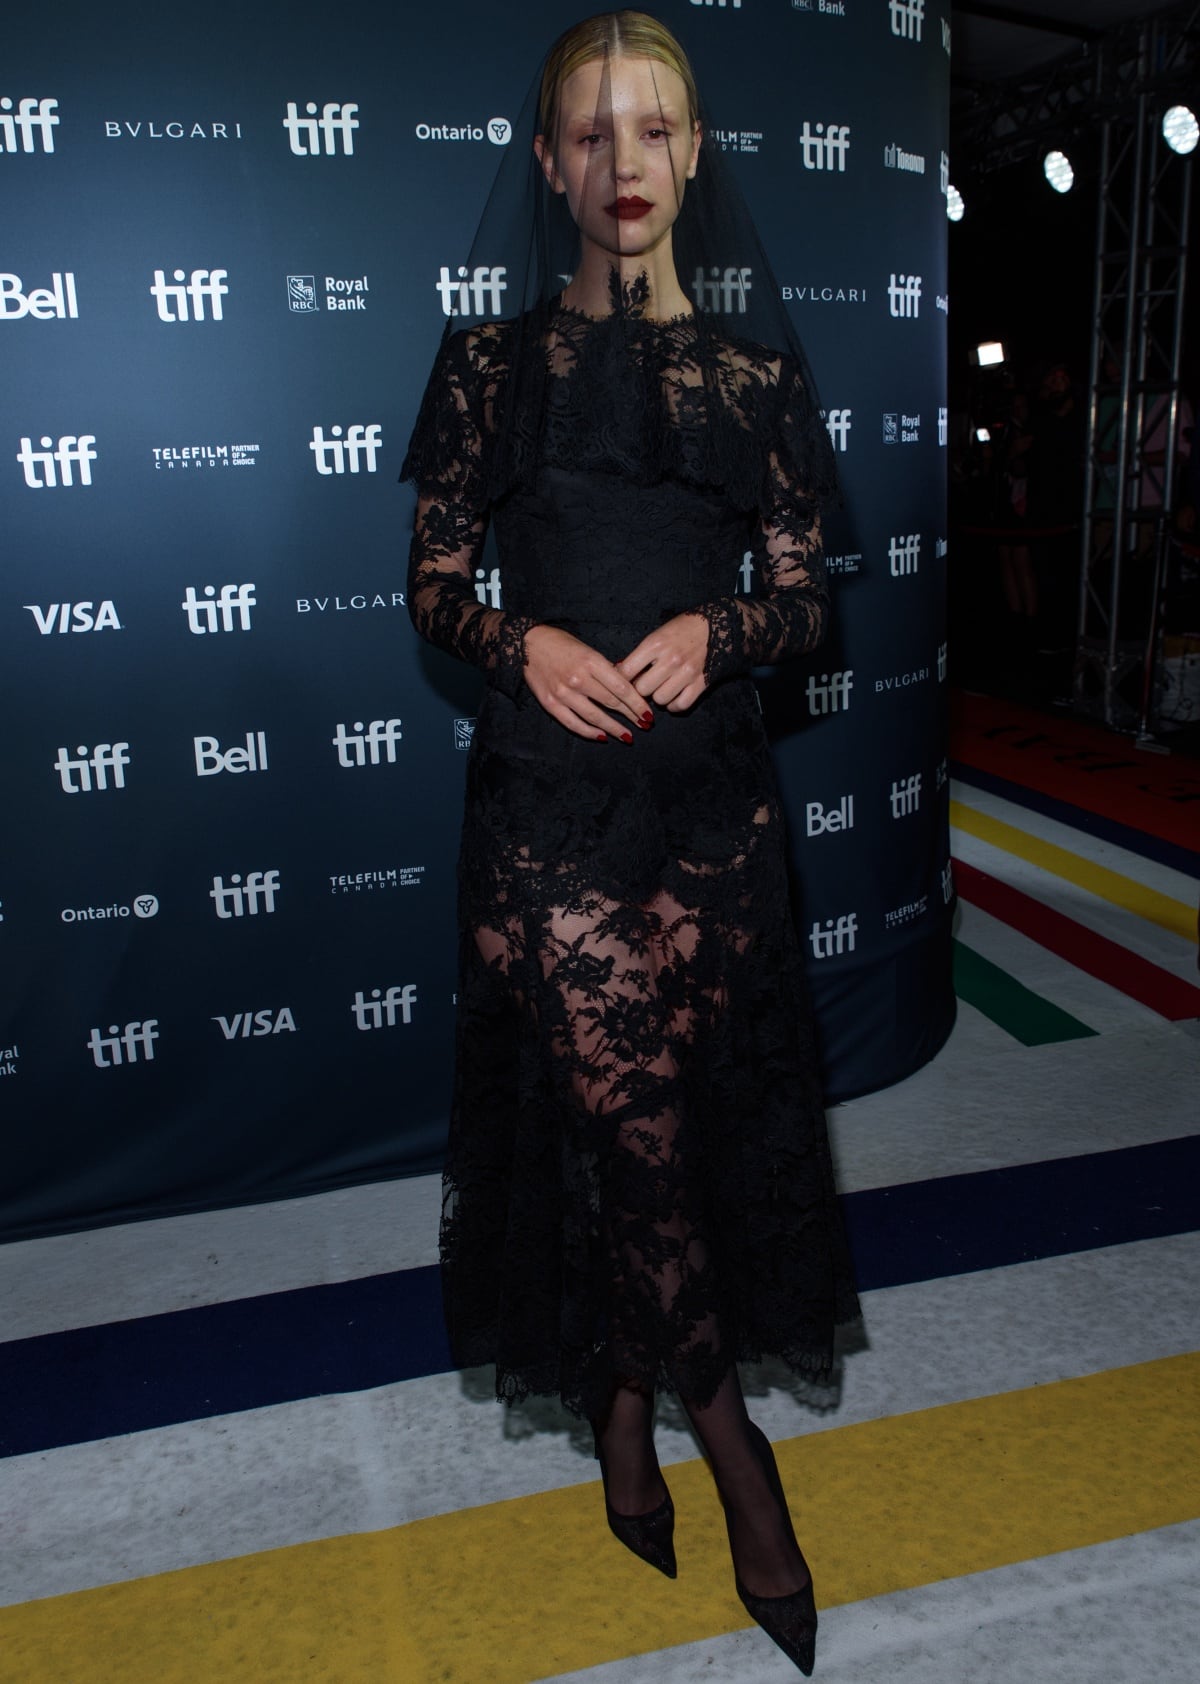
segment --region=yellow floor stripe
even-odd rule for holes
[[[1197,937],[1197,917],[1196,908],[1058,846],[1041,839],[956,800],[949,801],[950,825],[983,841],[1019,857],[1195,944]]]
[[[705,1466],[693,1461],[669,1470],[677,1508],[680,1579],[673,1585],[627,1555],[604,1529],[598,1487],[591,1484],[471,1509],[379,1533],[335,1538],[0,1610],[0,1679],[28,1684],[516,1684],[733,1630],[747,1623],[733,1592],[720,1513]],[[1085,1377],[804,1436],[780,1446],[780,1461],[823,1606],[849,1602],[1200,1517],[1200,1352]],[[498,1431],[481,1412],[480,1432]]]

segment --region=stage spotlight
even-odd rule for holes
[[[1195,115],[1187,106],[1175,105],[1164,114],[1162,122],[1162,133],[1169,147],[1178,154],[1187,155],[1195,149],[1200,138],[1200,126]]]
[[[1070,191],[1074,183],[1074,172],[1069,160],[1061,151],[1055,150],[1048,153],[1044,159],[1043,168],[1046,179],[1053,189],[1062,194]]]
[[[971,361],[980,367],[993,367],[1002,364],[1005,360],[1004,348],[1002,342],[982,342],[972,349]]]
[[[965,203],[962,195],[956,187],[950,185],[947,189],[947,215],[949,220],[957,222],[962,220],[965,212]]]

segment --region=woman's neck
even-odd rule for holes
[[[577,270],[561,296],[564,304],[589,316],[604,317],[619,309],[626,309],[650,319],[662,319],[692,312],[692,304],[679,283],[670,246],[627,257],[613,254],[585,240]]]

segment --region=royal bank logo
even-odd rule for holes
[[[469,750],[473,739],[476,723],[475,718],[454,718],[453,723],[454,745],[456,750],[464,751]]]
[[[6,1047],[0,1045],[0,1078],[15,1076],[18,1072],[17,1066],[20,1054],[18,1045],[14,1044]]]
[[[60,125],[60,118],[55,114],[59,101],[55,98],[22,97],[15,105],[11,97],[0,97],[0,152],[11,154],[19,153],[30,154],[40,149],[43,153],[54,153],[53,128]]]
[[[96,435],[64,435],[55,440],[51,435],[40,436],[40,450],[34,450],[31,436],[22,436],[16,458],[22,467],[26,486],[33,489],[71,487],[77,483],[84,487],[92,485],[91,464],[97,460]]]
[[[106,120],[104,124],[105,138],[122,140],[179,140],[200,141],[211,140],[222,141],[243,139],[241,122],[169,120],[161,124],[154,120],[132,120]]]
[[[836,806],[832,804],[827,808],[817,801],[806,803],[806,833],[809,837],[840,832],[854,827],[854,796],[846,793]]]
[[[493,566],[489,571],[481,567],[474,570],[474,590],[477,600],[485,606],[497,609],[503,608],[501,573],[498,566]]]
[[[893,781],[890,788],[891,817],[895,819],[911,816],[919,811],[922,782],[922,774],[914,773],[904,778]]]
[[[276,909],[276,898],[281,886],[279,870],[271,869],[266,871],[251,871],[244,877],[239,873],[232,874],[228,886],[220,874],[213,877],[209,897],[213,902],[217,919],[225,920],[273,913]]]
[[[242,1011],[228,1015],[214,1015],[211,1020],[218,1025],[224,1040],[260,1038],[276,1035],[283,1032],[296,1033],[297,1027],[290,1007],[284,1007]]]
[[[867,301],[867,288],[855,286],[846,287],[795,281],[781,286],[781,298],[786,302],[863,304]]]
[[[928,904],[928,895],[923,895],[917,899],[904,904],[885,913],[884,918],[884,929],[891,930],[915,922],[926,915]]]
[[[321,425],[315,426],[308,447],[313,454],[315,470],[323,476],[377,472],[377,454],[381,444],[381,423],[368,424],[353,424],[344,429],[339,425],[332,426],[327,440]]]
[[[101,792],[110,789],[121,790],[125,788],[125,769],[130,765],[129,742],[99,743],[90,751],[86,745],[77,746],[73,755],[66,746],[60,747],[53,765],[58,774],[63,792],[68,794]]]
[[[894,578],[913,576],[919,571],[921,540],[919,533],[900,536],[893,536],[889,539],[888,556],[890,575]]]
[[[112,903],[102,906],[66,907],[60,911],[60,921],[68,924],[125,919],[131,916],[144,920],[156,917],[160,909],[158,897],[152,894],[136,895],[130,903]]]
[[[845,173],[850,142],[850,127],[844,124],[812,122],[806,118],[799,135],[802,165],[806,170]]]
[[[513,130],[511,122],[506,117],[493,117],[484,124],[449,125],[420,122],[415,125],[414,134],[419,141],[448,142],[480,142],[487,141],[496,146],[506,146],[511,139]]]
[[[764,138],[763,131],[708,129],[705,134],[706,141],[717,144],[722,152],[757,155],[761,152]]]
[[[339,277],[328,275],[322,277],[323,289],[319,295],[316,277],[305,275],[288,275],[287,280],[287,297],[289,310],[294,313],[363,312],[368,306],[369,276],[365,274],[357,277]]]
[[[899,275],[891,273],[887,290],[890,317],[897,319],[915,319],[919,317],[922,288],[922,277],[918,275]]]
[[[289,275],[287,279],[287,295],[289,310],[295,313],[319,313],[316,291],[315,277],[311,275]]]
[[[402,740],[401,720],[397,718],[372,720],[367,726],[363,721],[354,721],[352,729],[342,722],[338,724],[331,742],[336,749],[339,766],[349,769],[363,767],[367,765],[395,764],[397,746]]]
[[[210,585],[203,588],[202,595],[198,596],[195,586],[187,586],[181,607],[187,618],[189,632],[194,635],[203,635],[251,630],[251,609],[256,606],[255,585],[251,582],[223,585],[218,593],[217,588]]]
[[[154,471],[183,472],[198,470],[256,466],[261,447],[258,443],[206,443],[177,446],[152,447]]]
[[[405,985],[393,985],[384,990],[377,988],[371,990],[369,995],[360,989],[356,993],[350,1008],[354,1017],[356,1028],[362,1032],[395,1027],[397,1023],[410,1024],[417,995],[416,984],[409,983]]]
[[[923,25],[925,10],[925,0],[888,0],[888,6],[891,32],[895,37],[919,43],[922,39]]]
[[[937,441],[939,447],[945,447],[948,442],[948,408],[939,406],[937,421]]]
[[[741,314],[747,311],[747,296],[752,287],[752,269],[745,266],[711,267],[706,277],[704,266],[697,266],[692,288],[693,297],[698,307],[728,314]]]
[[[809,677],[806,692],[810,716],[816,717],[848,710],[850,694],[853,687],[853,670],[849,669],[828,674],[822,674],[819,679],[814,675]]]
[[[265,731],[247,731],[243,743],[223,750],[217,736],[199,735],[193,737],[193,751],[196,777],[208,777],[226,773],[237,775],[269,770],[267,738]]]
[[[857,914],[852,912],[833,918],[814,922],[809,933],[809,939],[814,958],[818,960],[854,951],[858,927]]]
[[[886,168],[924,176],[926,163],[924,155],[908,152],[893,143],[884,146],[884,164]]]
[[[23,605],[24,609],[32,614],[39,633],[43,636],[87,633],[123,629],[112,599],[105,599],[97,605],[92,601],[76,603],[52,603],[44,608],[40,605]]]
[[[166,323],[200,322],[206,320],[206,305],[211,311],[211,321],[223,321],[222,299],[228,295],[228,271],[224,269],[195,269],[189,272],[177,267],[172,271],[173,284],[166,281],[164,269],[156,269],[149,291],[155,299],[158,319]]]
[[[470,273],[464,265],[458,265],[454,276],[447,265],[441,265],[435,286],[440,298],[443,315],[449,318],[471,316],[500,316],[502,295],[507,289],[506,266],[477,265]]]
[[[78,319],[79,313],[74,271],[59,272],[52,272],[50,286],[45,288],[31,288],[27,294],[24,290],[22,278],[13,272],[0,272],[0,321],[20,320],[29,317],[35,320]]]
[[[154,1044],[159,1037],[157,1019],[131,1021],[125,1025],[109,1024],[106,1034],[98,1027],[92,1028],[86,1044],[91,1053],[95,1067],[101,1069],[154,1060]]]
[[[378,610],[401,609],[406,606],[405,592],[393,591],[388,593],[352,593],[345,597],[339,595],[315,596],[296,599],[296,613],[314,613],[319,617],[329,613],[358,613]]]
[[[344,155],[351,156],[354,152],[354,134],[360,127],[356,113],[360,110],[357,103],[329,102],[322,105],[319,117],[316,102],[308,102],[305,106],[305,117],[299,115],[297,102],[288,101],[282,125],[287,132],[290,151],[294,156],[305,157]]]
[[[919,443],[921,419],[920,414],[905,414],[901,412],[883,412],[883,441],[884,445]]]

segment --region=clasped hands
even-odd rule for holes
[[[653,724],[652,704],[680,713],[691,707],[706,690],[704,671],[709,635],[709,623],[702,614],[691,612],[674,616],[646,636],[620,662],[612,663],[595,649],[559,627],[536,624],[525,633],[525,681],[543,709],[575,735],[603,742],[613,735],[628,743],[633,740],[627,721],[643,731]]]

